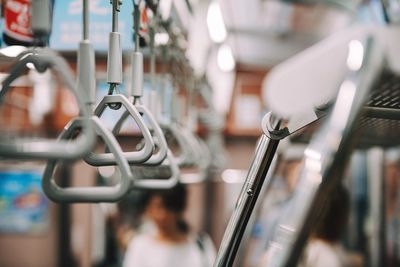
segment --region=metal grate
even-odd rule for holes
[[[389,72],[384,72],[381,77],[377,84],[378,85],[373,91],[368,102],[367,101],[367,106],[372,107],[385,108],[396,109],[400,110],[400,77],[393,74]]]
[[[359,147],[381,146],[385,146],[383,147],[400,145],[400,77],[388,71],[384,71],[372,91],[366,105],[367,114],[360,119],[358,131],[360,131],[359,142]],[[372,110],[375,112],[367,112]]]
[[[379,118],[363,117],[360,122],[359,128],[360,132],[359,141],[359,147],[381,146],[385,147],[394,146],[400,145],[400,120],[395,120],[383,119]]]
[[[359,148],[366,148],[374,146],[378,146],[387,147],[400,145],[400,77],[388,71],[384,71],[372,91],[366,104],[366,112],[359,122],[357,130],[357,139]],[[313,124],[313,127],[307,127],[301,132],[290,137],[293,142],[308,143],[316,129],[323,123],[323,119]]]

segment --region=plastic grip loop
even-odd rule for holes
[[[29,50],[20,55],[18,62],[12,68],[10,73],[2,83],[2,88],[0,92],[0,102],[9,90],[12,82],[24,72],[28,63],[32,63],[38,71],[43,71],[48,68],[52,68],[59,74],[63,81],[76,98],[82,117],[82,134],[77,138],[69,142],[42,138],[44,139],[26,138],[12,138],[0,136],[0,155],[8,158],[31,159],[76,159],[88,153],[94,144],[94,132],[89,121],[90,112],[83,102],[84,97],[82,96],[81,92],[77,91],[73,76],[66,61],[56,53],[46,48],[41,49]]]
[[[137,110],[143,117],[147,119],[148,126],[153,136],[153,140],[158,149],[157,153],[153,153],[149,159],[143,162],[137,162],[137,164],[150,165],[158,165],[162,163],[167,156],[168,148],[167,142],[163,133],[159,125],[152,114],[145,106],[140,104],[136,104],[135,106]],[[113,132],[114,135],[118,134],[124,122],[128,117],[129,113],[126,111],[120,118],[114,127]]]
[[[133,182],[133,187],[135,188],[148,189],[167,189],[171,188],[177,184],[180,179],[180,173],[178,165],[170,150],[168,150],[167,155],[167,156],[164,161],[159,167],[166,167],[170,168],[171,172],[171,176],[167,179],[135,179]]]
[[[57,161],[53,160],[49,161],[45,169],[42,182],[42,187],[45,194],[52,200],[56,202],[115,202],[121,199],[130,190],[133,179],[133,177],[127,161],[124,157],[121,149],[116,139],[108,129],[104,127],[99,118],[94,115],[91,119],[92,124],[97,134],[101,135],[103,138],[105,143],[115,157],[116,161],[121,173],[121,176],[119,184],[113,186],[91,187],[62,188],[56,184],[53,178],[54,171]],[[62,139],[66,139],[71,138],[77,128],[83,127],[82,126],[83,119],[79,118],[72,121],[61,134],[59,138]]]
[[[117,94],[119,95],[109,95],[105,96],[95,109],[94,114],[100,117],[108,105],[111,104],[119,103],[126,108],[126,113],[127,111],[137,124],[143,135],[145,142],[143,148],[137,151],[127,152],[122,153],[127,160],[130,164],[143,162],[149,159],[153,152],[154,147],[154,143],[149,130],[146,126],[141,116],[135,106],[133,106],[125,96]],[[100,166],[113,165],[117,164],[116,156],[112,153],[106,153],[98,154],[91,152],[84,158],[86,162],[93,166]]]

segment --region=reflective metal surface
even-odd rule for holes
[[[354,146],[355,130],[370,89],[375,81],[383,65],[382,52],[369,35],[362,39],[358,39],[350,41],[347,62],[348,69],[345,79],[341,84],[337,97],[330,114],[323,126],[315,135],[305,152],[302,169],[295,193],[280,222],[274,240],[269,247],[268,267],[296,266],[305,244],[318,216],[329,198],[330,193],[341,180],[344,168]]]
[[[272,183],[272,177],[270,170],[271,165],[277,149],[280,139],[270,139],[264,133],[260,139],[250,168],[238,199],[234,210],[227,227],[220,247],[218,253],[217,258],[214,264],[215,267],[232,266],[244,232],[262,187],[264,186],[269,187]],[[277,123],[276,128],[278,130],[280,123]]]

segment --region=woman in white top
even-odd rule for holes
[[[159,190],[150,192],[146,207],[145,214],[155,225],[155,231],[140,234],[132,239],[127,249],[122,267],[211,267],[215,258],[215,249],[209,237],[204,235],[194,235],[189,231],[189,227],[183,219],[183,214],[186,204],[186,189],[183,185],[179,184],[171,190]]]

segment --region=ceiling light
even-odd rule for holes
[[[162,0],[159,2],[159,6],[161,17],[164,21],[168,20],[168,19],[170,16],[172,5],[172,0]]]
[[[219,3],[216,1],[212,1],[209,6],[207,14],[207,24],[211,40],[217,43],[221,43],[222,42],[226,39],[227,33],[226,29],[222,15],[221,9]]]
[[[217,63],[220,69],[225,72],[229,72],[233,70],[235,67],[235,62],[232,51],[229,45],[224,44],[219,47],[217,55]]]
[[[160,46],[168,44],[169,38],[169,37],[168,33],[156,33],[154,37],[155,44],[156,46]]]

